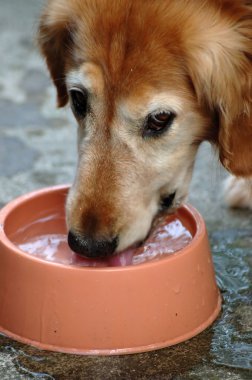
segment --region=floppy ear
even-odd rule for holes
[[[72,39],[72,28],[69,17],[69,11],[67,14],[67,8],[63,1],[51,1],[47,7],[44,13],[41,17],[38,32],[38,43],[43,56],[44,56],[52,79],[56,87],[57,91],[58,106],[62,107],[66,105],[68,101],[68,96],[65,81],[66,68],[71,64],[71,47],[73,42]]]
[[[247,1],[247,6],[242,6],[237,2],[229,3],[229,9],[219,9],[214,13],[212,9],[209,14],[210,24],[204,26],[197,36],[192,34],[187,47],[187,54],[189,54],[189,66],[190,74],[199,102],[207,106],[213,114],[217,111],[219,118],[219,128],[217,137],[215,142],[219,148],[221,162],[227,170],[238,176],[252,176],[252,170],[252,46],[252,8],[251,1]],[[211,21],[211,12],[213,17]]]

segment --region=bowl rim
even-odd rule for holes
[[[7,236],[5,232],[5,222],[8,216],[20,205],[32,200],[37,197],[42,195],[46,195],[49,193],[67,190],[71,187],[70,183],[61,185],[51,186],[35,190],[19,196],[8,203],[0,210],[0,242],[6,247],[17,255],[22,257],[24,259],[31,261],[35,261],[38,265],[42,265],[74,271],[82,271],[105,272],[138,271],[145,268],[163,265],[168,261],[176,260],[186,255],[198,245],[200,244],[207,232],[204,220],[200,213],[191,205],[187,203],[183,204],[180,208],[185,210],[195,222],[196,226],[196,231],[191,241],[183,248],[172,254],[161,258],[163,259],[155,259],[135,265],[108,267],[98,267],[70,265],[54,262],[47,261],[37,257],[28,254],[17,247]]]

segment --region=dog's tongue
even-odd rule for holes
[[[132,248],[127,249],[107,258],[100,258],[95,259],[85,258],[80,256],[76,254],[73,254],[73,263],[76,265],[80,266],[101,267],[108,267],[125,266],[130,265],[132,264],[133,256],[135,252],[136,249]]]
[[[105,260],[108,262],[108,266],[112,267],[117,266],[126,266],[131,264],[135,250],[134,248],[130,248],[118,253],[117,254],[112,256]]]

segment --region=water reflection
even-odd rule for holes
[[[12,378],[16,380],[23,380],[38,379],[42,380],[55,379],[47,373],[41,373],[33,372],[27,368],[22,366],[20,358],[24,357],[34,362],[43,362],[45,358],[32,355],[28,354],[19,348],[14,348],[14,345],[10,345],[6,344],[1,350],[1,355],[5,361],[8,361],[8,372],[5,370],[1,371],[1,365],[0,368],[0,376],[1,380],[8,380]],[[2,339],[4,337],[1,333]],[[1,343],[1,338],[0,341]]]
[[[247,369],[252,369],[252,297],[251,274],[251,267],[249,264],[252,248],[250,244],[246,244],[246,239],[251,243],[251,239],[252,231],[235,231],[231,230],[224,233],[218,232],[212,236],[213,243],[212,248],[216,273],[219,287],[221,288],[223,295],[223,309],[222,316],[213,327],[214,333],[211,346],[211,351],[214,363],[224,365],[229,367]]]

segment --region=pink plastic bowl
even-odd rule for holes
[[[221,298],[216,284],[213,266],[204,221],[198,212],[190,206],[182,206],[176,215],[187,227],[193,236],[192,241],[182,250],[164,258],[133,266],[97,268],[70,266],[47,262],[20,251],[11,239],[17,230],[22,231],[22,227],[44,216],[44,222],[37,224],[32,234],[38,235],[53,231],[59,233],[65,232],[64,207],[68,186],[48,188],[25,195],[13,201],[0,211],[0,331],[14,339],[43,349],[80,354],[96,354],[105,355],[134,353],[153,350],[182,342],[200,333],[214,321],[221,309]],[[53,212],[61,213],[62,217],[55,222],[45,217]]]

